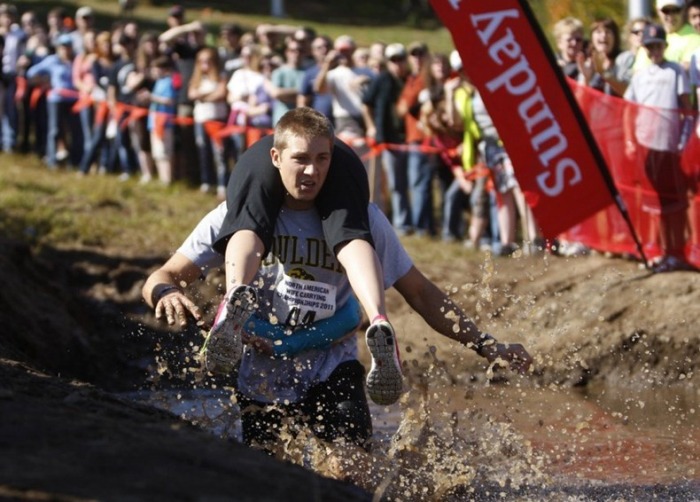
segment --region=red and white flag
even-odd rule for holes
[[[451,34],[469,78],[479,91],[513,163],[518,181],[545,237],[552,238],[616,201],[616,190],[604,161],[568,85],[526,0],[431,0],[431,4]]]

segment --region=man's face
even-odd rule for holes
[[[693,6],[688,8],[688,21],[696,32],[700,34],[700,7]]]
[[[679,30],[683,24],[682,11],[681,7],[669,5],[657,10],[660,19],[667,33],[673,33]]]
[[[179,26],[183,24],[183,18],[180,16],[169,15],[167,18],[166,23],[167,21],[168,28],[171,28]]]
[[[314,57],[317,62],[322,62],[328,52],[330,47],[326,40],[318,36],[312,43],[311,47],[312,51]]]
[[[287,193],[285,197],[285,206],[295,210],[302,210],[311,208],[326,179],[330,165],[332,141],[325,137],[317,137],[309,139],[297,136],[290,136],[286,148],[280,151],[275,148],[270,149],[273,163],[280,171],[282,181]]]
[[[666,44],[662,42],[653,42],[645,45],[648,55],[650,61],[655,64],[660,64],[664,59],[664,53],[666,46]]]
[[[86,30],[93,26],[93,19],[92,15],[84,15],[82,16],[76,17],[75,21],[78,29],[82,30]]]

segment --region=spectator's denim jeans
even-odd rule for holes
[[[3,151],[8,152],[12,150],[16,147],[19,123],[19,113],[15,97],[17,86],[14,76],[8,76],[6,85],[4,90],[3,103],[3,112],[1,116],[2,138],[2,145]]]
[[[408,173],[410,186],[412,221],[415,231],[423,235],[435,235],[435,230],[433,203],[432,184],[434,160],[433,155],[418,151],[409,151],[408,156]],[[415,148],[420,145],[414,142],[411,146]]]
[[[224,188],[227,184],[227,167],[224,154],[224,147],[222,143],[220,147],[207,133],[203,122],[194,122],[195,141],[198,149],[199,156],[200,176],[201,183]],[[216,171],[216,179],[214,179],[214,167]]]
[[[72,113],[71,109],[74,103],[70,102],[47,102],[48,123],[46,155],[47,159],[47,165],[52,168],[57,166],[57,161],[56,157],[57,149],[57,142],[60,137],[64,137],[69,149],[70,159],[71,165],[78,166],[81,159],[83,147],[80,121],[78,115]]]
[[[412,231],[410,204],[408,193],[408,181],[407,162],[406,152],[398,151],[385,150],[382,154],[383,166],[387,181],[391,202],[392,224],[395,229],[400,233],[406,233]]]
[[[464,236],[466,224],[464,213],[469,203],[469,195],[463,191],[458,181],[454,180],[444,194],[444,215],[442,229],[442,237],[446,240],[453,240],[451,239],[461,240]]]

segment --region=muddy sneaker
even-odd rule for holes
[[[402,390],[403,379],[394,329],[386,319],[380,319],[373,322],[367,330],[366,335],[366,342],[372,357],[372,363],[370,371],[367,377],[367,391],[373,402],[382,405],[389,405],[397,401],[401,394]]]
[[[201,351],[205,368],[215,374],[226,374],[231,373],[242,356],[243,346],[241,334],[245,323],[255,309],[257,301],[257,296],[254,289],[246,285],[242,285],[233,289],[221,303],[218,310],[212,327]]]

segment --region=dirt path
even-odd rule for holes
[[[38,257],[22,244],[0,241],[0,322],[4,329],[0,342],[0,498],[39,500],[192,500],[216,497],[257,500],[264,494],[270,499],[305,500],[312,498],[369,499],[365,492],[208,435],[163,412],[125,402],[99,389],[120,390],[141,386],[172,384],[187,365],[182,348],[199,336],[196,331],[177,334],[160,331],[140,299],[140,286],[147,273],[163,259],[113,256],[103,250],[48,250]],[[530,377],[533,385],[561,384],[567,386],[590,384],[635,388],[694,387],[700,358],[700,274],[683,273],[650,275],[633,263],[596,256],[568,259],[550,256],[491,260],[481,254],[450,263],[418,263],[420,269],[454,297],[482,326],[501,339],[525,343],[536,358],[536,369]],[[404,348],[403,355],[410,381],[415,383],[436,359],[449,368],[458,386],[485,379],[484,364],[469,351],[435,334],[393,292],[389,293],[389,308]],[[626,487],[631,499],[644,500],[643,494],[689,500],[699,487],[669,486],[656,493],[644,487]],[[218,286],[215,276],[196,294],[210,298]],[[550,493],[541,487],[530,495],[540,499]],[[606,500],[604,488],[599,489],[600,498],[590,491],[593,500]],[[160,381],[146,380],[145,374],[159,375]]]

